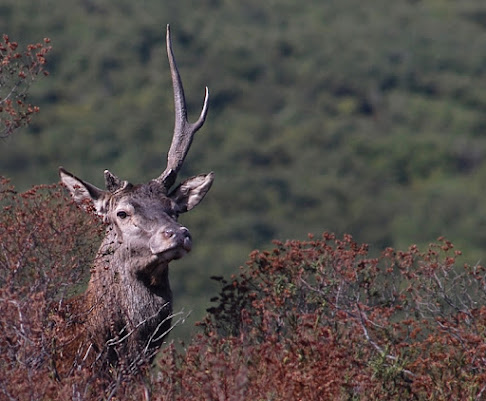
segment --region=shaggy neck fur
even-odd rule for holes
[[[140,353],[140,348],[150,353],[158,348],[162,341],[162,336],[170,327],[170,317],[172,310],[172,293],[170,287],[168,275],[168,262],[158,260],[154,255],[148,256],[138,254],[125,243],[119,243],[116,230],[108,229],[107,235],[104,240],[97,255],[86,295],[88,304],[93,306],[87,317],[89,335],[96,348],[100,349],[107,343],[112,349],[110,359],[117,358],[121,350],[129,355]]]

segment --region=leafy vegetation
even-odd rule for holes
[[[163,2],[152,0],[137,2],[105,0],[79,2],[4,0],[0,6],[0,28],[23,47],[44,37],[51,38],[53,48],[47,56],[50,76],[30,87],[31,102],[42,109],[26,131],[0,142],[0,173],[11,178],[22,191],[36,184],[56,182],[59,164],[101,186],[103,169],[108,167],[122,177],[137,182],[160,174],[172,124],[171,90],[163,37],[166,22],[173,26],[174,47],[184,81],[190,110],[199,110],[205,84],[211,91],[210,114],[205,128],[197,136],[184,173],[188,175],[214,170],[217,180],[203,208],[184,219],[196,239],[193,253],[173,266],[171,274],[177,307],[193,311],[194,321],[202,316],[214,287],[208,276],[231,274],[253,248],[266,249],[272,238],[306,238],[307,232],[351,233],[357,241],[369,243],[372,257],[389,246],[405,250],[411,242],[423,246],[443,234],[461,248],[472,266],[482,258],[485,239],[485,121],[486,85],[484,64],[486,11],[483,0],[452,1],[374,0],[365,4],[359,0],[303,1],[284,0],[233,2],[218,0]]]
[[[172,121],[169,79],[163,47],[164,23],[171,22],[191,109],[198,110],[204,84],[211,86],[211,113],[206,130],[200,134],[194,147],[188,174],[214,168],[218,178],[208,216],[194,217],[194,223],[205,238],[204,245],[227,239],[218,262],[210,262],[209,255],[194,257],[194,266],[238,264],[251,248],[265,244],[272,238],[299,237],[328,228],[338,232],[350,232],[381,250],[386,245],[428,242],[443,233],[478,252],[482,239],[477,236],[483,221],[479,200],[482,194],[484,103],[482,55],[485,38],[481,22],[482,2],[376,2],[366,7],[353,0],[338,2],[246,2],[244,6],[219,1],[201,2],[196,8],[183,1],[172,4],[150,1],[141,5],[106,1],[78,3],[74,6],[52,1],[42,6],[24,1],[7,1],[2,4],[1,26],[14,37],[33,42],[46,35],[55,43],[49,64],[52,77],[31,89],[43,112],[27,134],[1,145],[1,170],[22,188],[56,180],[56,168],[60,163],[94,181],[106,166],[135,181],[158,174]],[[434,199],[441,199],[442,208],[434,208]]]
[[[2,208],[0,262],[0,370],[0,393],[2,399],[19,400],[210,400],[214,399],[309,400],[451,400],[483,399],[485,390],[484,352],[486,345],[486,270],[480,265],[468,266],[460,262],[461,254],[450,241],[441,239],[423,252],[414,245],[404,252],[387,247],[378,258],[370,257],[366,245],[358,244],[348,235],[340,238],[328,233],[302,241],[275,242],[274,250],[252,253],[245,267],[228,279],[214,277],[220,284],[220,292],[197,334],[181,350],[172,345],[164,346],[154,368],[145,361],[134,370],[122,362],[105,369],[89,366],[66,373],[55,369],[67,337],[62,336],[71,319],[64,311],[66,302],[81,285],[100,232],[99,220],[79,212],[58,187],[37,188],[18,194],[4,179],[0,188]]]
[[[281,400],[399,400],[418,399],[422,400],[481,399],[484,395],[485,368],[481,360],[485,338],[484,306],[485,269],[480,266],[465,266],[460,270],[456,258],[460,254],[449,241],[443,239],[422,253],[415,245],[403,252],[387,248],[379,258],[369,258],[367,246],[355,243],[349,235],[341,239],[325,232],[321,238],[280,243],[270,252],[253,252],[247,266],[229,280],[222,280],[222,289],[216,305],[202,324],[205,331],[188,346],[186,354],[173,357],[170,349],[166,350],[160,364],[165,382],[160,386],[176,399],[248,399]]]
[[[50,42],[48,38],[44,39],[44,44],[39,43],[27,45],[27,51],[21,52],[18,48],[18,43],[9,39],[8,35],[4,34],[0,46],[0,138],[6,137],[22,126],[28,125],[33,114],[39,112],[39,107],[26,103],[27,95],[31,82],[35,80],[40,73],[48,74],[44,67],[46,61],[45,57],[51,48],[46,45]]]

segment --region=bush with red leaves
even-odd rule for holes
[[[311,238],[308,242],[291,241],[284,243],[277,242],[273,252],[253,252],[247,267],[229,281],[219,278],[223,288],[215,306],[202,324],[205,333],[195,338],[183,356],[165,351],[160,364],[165,379],[160,386],[174,399],[351,400],[402,400],[411,399],[434,400],[460,400],[479,399],[486,396],[486,318],[485,269],[480,266],[460,266],[455,261],[459,254],[448,241],[442,239],[422,253],[413,245],[406,253],[387,249],[379,259],[368,258],[366,246],[354,243],[349,235],[339,240],[329,233],[319,239]]]
[[[67,376],[58,375],[55,362],[70,324],[69,317],[62,309],[67,300],[83,290],[103,227],[97,219],[77,209],[58,187],[40,187],[19,195],[4,179],[0,185],[1,216],[0,225],[0,399],[23,400],[93,400],[106,399],[141,400],[413,400],[465,400],[486,398],[486,290],[485,269],[481,266],[461,266],[457,260],[460,254],[448,240],[441,239],[422,253],[413,245],[404,253],[387,248],[379,258],[369,258],[366,245],[356,244],[349,235],[341,239],[329,234],[303,241],[277,242],[270,252],[253,252],[246,267],[230,279],[216,278],[223,285],[199,332],[182,352],[170,345],[163,349],[155,367],[141,366],[136,374],[121,363],[104,371],[87,368],[74,370]]]
[[[18,128],[22,126],[28,125],[33,114],[39,112],[39,107],[28,103],[27,100],[28,90],[32,82],[37,78],[39,74],[49,75],[45,67],[47,54],[51,49],[49,38],[44,39],[43,43],[29,44],[25,51],[19,51],[17,42],[11,41],[8,35],[4,34],[0,46],[0,138],[9,136]]]
[[[59,343],[63,343],[63,334],[70,322],[64,320],[61,312],[67,299],[82,291],[89,274],[90,265],[96,250],[97,240],[100,236],[100,224],[92,216],[80,213],[61,188],[56,186],[37,187],[23,193],[17,193],[6,179],[0,178],[0,350],[0,399],[31,400],[48,399],[58,392],[54,363]]]

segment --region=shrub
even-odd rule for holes
[[[93,216],[86,216],[76,210],[76,206],[66,198],[61,188],[56,186],[36,187],[24,193],[17,193],[6,179],[0,179],[0,206],[1,210],[0,229],[0,356],[0,393],[7,399],[42,399],[51,395],[58,386],[54,363],[59,345],[63,340],[62,334],[69,322],[63,319],[65,301],[83,290],[100,235],[100,225]]]
[[[9,36],[4,33],[0,46],[0,138],[9,136],[19,127],[28,125],[31,119],[32,115],[39,112],[39,107],[28,103],[28,91],[32,82],[41,74],[49,75],[45,68],[46,62],[46,56],[51,49],[50,43],[50,39],[45,38],[43,43],[29,44],[25,51],[20,51],[17,42],[10,40]]]
[[[274,251],[252,253],[248,266],[228,281],[217,278],[223,285],[216,305],[201,324],[204,331],[188,348],[185,355],[170,354],[160,367],[172,381],[165,383],[164,388],[172,388],[174,399],[263,399],[267,400],[376,399],[398,400],[409,399],[439,400],[454,399],[480,399],[485,390],[486,369],[484,362],[486,317],[484,268],[480,266],[459,266],[455,260],[460,254],[448,240],[442,239],[423,253],[414,246],[404,253],[387,248],[379,259],[368,258],[366,246],[356,244],[349,235],[339,240],[331,234],[324,234],[321,239],[311,238],[308,242],[291,241],[284,243],[277,242]]]
[[[366,245],[356,244],[349,235],[339,239],[327,233],[307,241],[276,242],[274,250],[252,253],[246,267],[228,280],[216,276],[222,289],[201,325],[201,330],[181,352],[172,344],[162,349],[155,368],[145,364],[135,373],[122,363],[103,370],[92,368],[76,369],[62,376],[56,369],[56,359],[62,357],[62,346],[70,339],[64,335],[72,322],[65,306],[72,297],[83,291],[103,228],[97,218],[79,211],[57,186],[38,187],[19,194],[3,179],[0,184],[0,205],[2,209],[0,224],[0,370],[0,398],[15,400],[91,400],[106,399],[141,400],[240,400],[247,399],[270,400],[393,400],[416,399],[425,400],[480,399],[485,395],[486,371],[484,358],[486,347],[485,269],[481,266],[461,266],[458,261],[461,253],[443,238],[423,252],[413,245],[405,253],[387,248],[379,258],[369,258]]]

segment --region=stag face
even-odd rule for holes
[[[147,184],[134,187],[129,185],[125,189],[105,198],[106,209],[105,220],[114,228],[117,241],[131,251],[134,256],[146,254],[153,261],[167,262],[180,258],[192,249],[192,239],[188,230],[177,222],[178,215],[181,211],[179,205],[172,199],[159,190],[156,185]]]
[[[133,269],[139,271],[152,268],[157,265],[166,265],[172,260],[181,258],[191,250],[192,244],[191,236],[188,230],[177,222],[179,214],[190,210],[200,202],[210,188],[213,180],[213,174],[200,175],[185,181],[169,194],[166,194],[166,188],[155,181],[135,186],[125,181],[118,180],[115,184],[107,178],[107,191],[102,190],[76,177],[64,169],[60,169],[60,175],[63,183],[68,187],[75,201],[81,204],[86,204],[85,200],[91,200],[98,213],[109,226],[109,232],[111,232],[114,251],[120,253],[122,259],[129,260]],[[114,178],[111,173],[105,171],[105,177]]]
[[[186,104],[183,87],[173,53],[169,26],[167,26],[166,43],[174,94],[174,102],[175,120],[173,137],[167,156],[167,166],[160,176],[146,184],[135,186],[118,178],[106,169],[105,174],[106,192],[78,178],[60,167],[60,176],[63,183],[68,187],[75,201],[82,204],[86,201],[92,201],[97,211],[109,225],[109,232],[100,249],[102,255],[115,255],[109,261],[115,260],[116,264],[123,264],[130,268],[125,270],[147,273],[153,277],[155,270],[160,271],[159,267],[164,269],[169,261],[180,258],[191,249],[192,243],[188,230],[177,222],[178,215],[190,210],[200,203],[211,186],[213,179],[212,173],[195,176],[185,181],[173,190],[169,190],[174,184],[188,152],[195,134],[204,124],[208,110],[209,93],[206,86],[204,102],[199,118],[193,124],[188,121]]]

